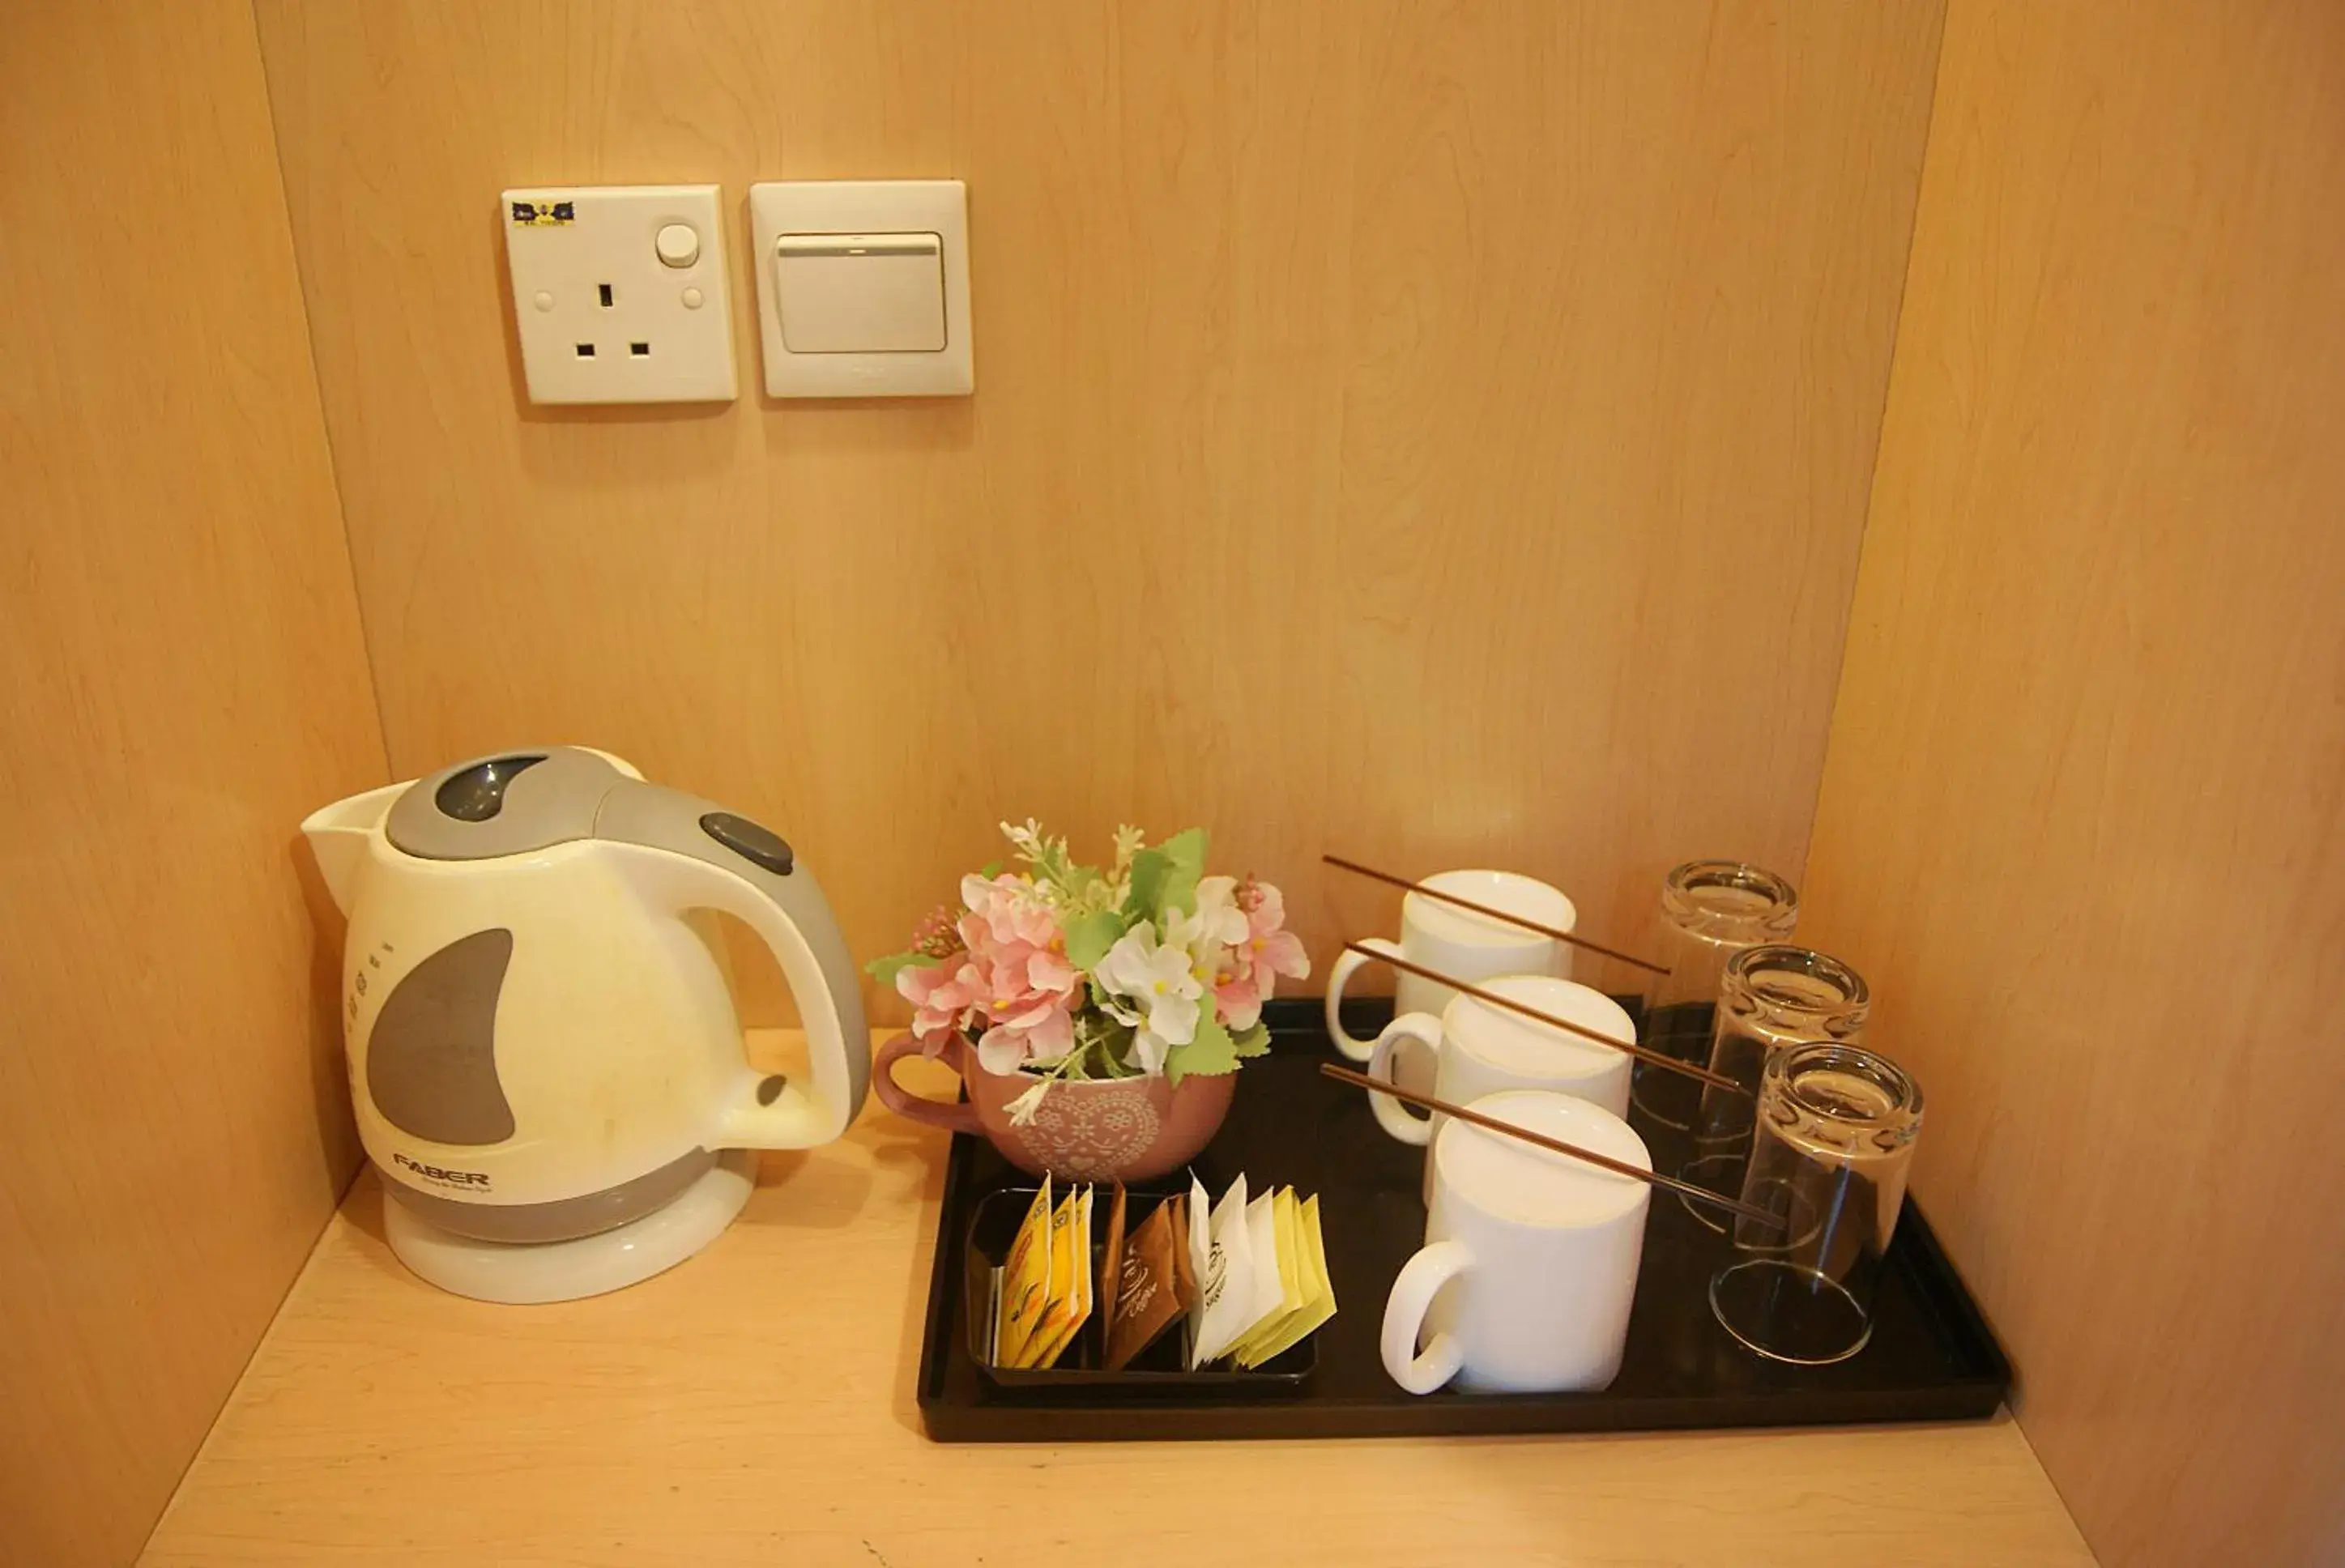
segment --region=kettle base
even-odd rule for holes
[[[393,1253],[411,1272],[431,1284],[471,1299],[507,1304],[538,1304],[592,1297],[639,1282],[689,1259],[722,1234],[745,1204],[755,1184],[756,1157],[751,1151],[734,1149],[722,1152],[716,1164],[662,1208],[611,1229],[570,1240],[537,1243],[492,1242],[462,1236],[435,1226],[396,1201],[383,1204],[386,1238]]]

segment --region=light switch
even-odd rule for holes
[[[940,352],[948,346],[941,239],[933,232],[858,235],[787,234],[777,239],[774,261],[784,345],[792,355],[882,352]]]
[[[966,189],[958,180],[763,182],[749,188],[766,389],[777,398],[851,398],[966,395],[974,389]]]

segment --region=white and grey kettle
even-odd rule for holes
[[[359,1132],[386,1186],[386,1235],[400,1259],[423,1279],[466,1296],[511,1302],[565,1300],[630,1285],[689,1257],[725,1230],[754,1185],[753,1148],[802,1148],[838,1138],[862,1108],[868,1075],[868,1038],[855,967],[822,891],[780,836],[712,803],[653,784],[618,758],[581,747],[548,747],[482,757],[326,806],[302,824],[330,891],[348,917],[341,1011]],[[720,932],[709,911],[737,916],[770,947],[798,1003],[808,1043],[811,1083],[760,1073],[745,1057]]]

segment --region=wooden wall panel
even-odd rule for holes
[[[318,990],[294,828],[306,810],[386,775],[301,309],[253,17],[235,0],[139,6],[59,4],[13,6],[0,54],[0,1563],[52,1565],[124,1562],[133,1556],[314,1240],[355,1163],[331,1014],[333,958]]]
[[[2345,932],[2345,15],[2333,5],[2187,2],[2097,8],[1959,0],[1952,6],[1883,442],[1811,865],[1807,931],[1859,964],[1879,987],[1878,1038],[1917,1068],[1931,1099],[1917,1180],[1934,1218],[2017,1355],[2023,1425],[2090,1542],[2111,1565],[2332,1563],[2345,1556],[2345,1222],[2336,1203],[2335,1108],[2345,1098],[2337,1007]]]
[[[1589,928],[1636,936],[1672,860],[1738,853],[1797,872],[1803,858],[1885,380],[1941,14],[1938,5],[1099,3],[1095,0],[757,0],[538,5],[261,0],[259,15],[299,248],[393,764],[405,773],[531,736],[591,740],[777,823],[822,872],[858,950],[881,950],[995,845],[994,821],[1035,813],[1100,845],[1116,819],[1216,827],[1224,862],[1277,876],[1322,960],[1337,931],[1389,925],[1388,895],[1328,885],[1313,857],[1334,845],[1412,870],[1495,861],[1547,872],[1581,899]],[[945,176],[970,182],[979,393],[943,402],[588,412],[535,410],[518,392],[494,193],[513,182],[721,180],[743,258],[745,187],[756,178]],[[745,389],[759,382],[746,261],[735,304]]]

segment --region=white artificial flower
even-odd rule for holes
[[[1193,969],[1208,980],[1219,970],[1226,948],[1245,943],[1251,935],[1247,916],[1235,903],[1236,878],[1225,875],[1203,877],[1197,885],[1194,914],[1186,916],[1175,915],[1168,924],[1167,941],[1191,953]]]
[[[1152,923],[1142,920],[1123,935],[1097,965],[1092,974],[1106,993],[1106,1009],[1122,1023],[1137,1027],[1134,1051],[1144,1071],[1160,1072],[1170,1047],[1189,1044],[1195,1037],[1203,986],[1193,971],[1188,948],[1172,944],[1159,945]]]
[[[1052,1085],[1052,1080],[1044,1078],[1010,1102],[1007,1108],[1013,1126],[1021,1128],[1030,1125],[1038,1113],[1043,1100]]]

